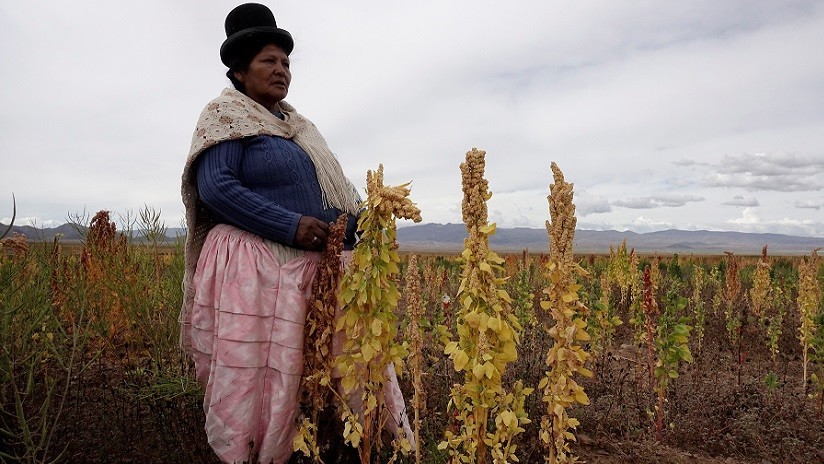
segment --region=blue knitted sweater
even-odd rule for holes
[[[293,246],[299,221],[302,215],[311,216],[326,222],[334,222],[341,212],[333,207],[324,208],[319,184],[314,165],[304,150],[293,141],[275,136],[257,136],[244,139],[224,141],[205,150],[200,156],[195,167],[199,197],[218,221],[227,223],[260,236],[288,246]],[[356,219],[350,214],[344,247],[350,250],[355,242]]]

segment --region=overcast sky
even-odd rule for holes
[[[294,1],[269,2],[281,27],[291,31],[296,43],[292,58],[293,81],[287,100],[319,127],[350,178],[363,189],[367,170],[383,165],[387,184],[412,181],[412,196],[427,223],[460,223],[461,191],[459,165],[473,146],[486,151],[490,219],[502,227],[542,227],[548,217],[547,196],[551,180],[550,162],[556,161],[574,187],[579,228],[649,231],[673,228],[771,232],[824,237],[824,2],[804,1],[427,1]],[[148,205],[160,211],[168,227],[181,225],[180,175],[200,109],[229,84],[218,56],[225,16],[238,1],[90,1],[3,0],[0,4],[0,100],[0,221],[9,222],[13,192],[17,199],[18,224],[48,226],[65,223],[68,216],[107,209],[116,217]]]

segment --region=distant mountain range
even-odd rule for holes
[[[608,253],[611,245],[617,247],[626,239],[628,247],[642,253],[721,254],[726,251],[748,255],[759,255],[764,246],[768,245],[768,253],[775,255],[787,255],[808,254],[811,250],[824,247],[824,238],[791,236],[778,234],[742,233],[738,232],[669,230],[646,233],[625,232],[617,231],[576,230],[573,246],[576,253]],[[398,228],[398,239],[401,249],[451,252],[460,251],[467,234],[464,224],[424,224]],[[490,247],[501,252],[515,252],[525,250],[532,252],[548,251],[550,246],[546,229],[516,228],[499,228],[490,239]]]
[[[772,255],[793,255],[808,254],[811,250],[824,247],[824,237],[803,237],[775,234],[745,233],[738,232],[669,230],[646,233],[614,231],[576,230],[573,249],[578,253],[607,253],[611,245],[616,247],[626,240],[628,248],[633,248],[639,253],[720,254],[726,251],[746,255],[759,255],[764,246],[768,245],[768,253]],[[437,252],[452,253],[461,251],[467,233],[464,224],[422,224],[398,228],[398,242],[402,251]],[[532,252],[548,252],[548,236],[545,229],[518,228],[499,228],[490,239],[490,246],[498,252],[519,252],[525,250]],[[31,241],[51,241],[60,233],[62,242],[81,241],[86,233],[86,227],[67,224],[54,228],[37,228],[29,226],[14,226],[12,232],[23,234]],[[165,241],[172,242],[183,235],[184,230],[176,228],[168,228]],[[140,239],[139,234],[135,233],[136,239]],[[6,229],[0,225],[0,232]]]
[[[29,241],[40,242],[47,241],[51,242],[59,235],[61,241],[69,243],[82,241],[86,235],[88,227],[80,225],[67,223],[54,228],[41,228],[29,226],[13,226],[7,237],[16,234],[23,234]],[[184,234],[183,229],[175,228],[168,228],[163,242],[174,242],[180,236]],[[139,231],[134,231],[132,234],[133,239],[140,240],[143,238]],[[9,226],[0,224],[0,235]]]

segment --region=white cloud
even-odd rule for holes
[[[735,224],[757,225],[763,223],[758,213],[758,209],[748,207],[744,209],[740,218],[732,219],[727,222]]]
[[[741,195],[736,195],[731,199],[723,202],[720,204],[727,206],[738,206],[755,207],[760,205],[757,199],[753,197],[746,198]]]
[[[746,232],[765,233],[770,232],[790,235],[813,236],[824,236],[824,221],[820,220],[787,218],[785,217],[777,219],[763,219],[757,208],[745,208],[742,213],[741,217],[729,220],[728,222],[737,226],[741,231]]]
[[[649,209],[661,207],[678,207],[683,206],[689,202],[701,202],[706,199],[702,196],[687,194],[665,194],[653,196],[630,198],[611,201],[611,205],[634,209]]]
[[[653,232],[656,231],[672,229],[676,228],[673,222],[656,220],[642,216],[638,216],[630,225],[630,229],[639,233]]]

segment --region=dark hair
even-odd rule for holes
[[[229,58],[229,68],[226,73],[227,78],[228,77],[235,89],[245,94],[245,85],[235,78],[234,73],[240,71],[246,71],[254,57],[267,45],[274,44],[282,48],[281,44],[266,38],[260,38],[256,40],[250,39],[245,46],[238,49],[236,53]]]

